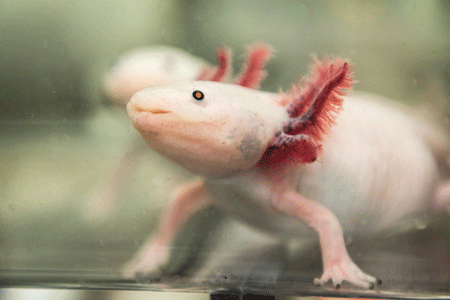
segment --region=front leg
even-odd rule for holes
[[[163,214],[158,227],[156,234],[150,237],[140,249],[133,259],[127,263],[123,269],[122,274],[128,278],[138,276],[140,277],[159,272],[161,267],[168,263],[170,255],[171,246],[178,232],[189,218],[192,215],[210,204],[209,197],[204,187],[204,183],[202,179],[197,179],[186,183],[181,186],[174,192],[173,199],[169,207]]]
[[[342,229],[338,220],[332,212],[318,203],[305,198],[300,195],[295,191],[291,189],[286,192],[279,198],[274,201],[274,206],[279,210],[286,214],[296,217],[310,227],[311,227],[318,233],[321,247],[324,272],[320,279],[316,278],[313,283],[316,285],[323,285],[331,279],[335,287],[339,288],[343,280],[345,280],[359,287],[366,288],[373,288],[377,280],[375,277],[365,274],[351,259],[346,249],[344,241]]]

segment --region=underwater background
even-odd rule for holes
[[[108,104],[101,90],[102,76],[121,54],[137,47],[164,45],[178,47],[215,65],[215,49],[225,44],[235,52],[235,71],[243,63],[246,47],[256,42],[271,44],[276,51],[274,57],[267,65],[268,76],[261,86],[262,90],[276,92],[287,89],[307,72],[313,52],[319,57],[334,55],[351,59],[355,66],[356,90],[367,91],[414,105],[448,104],[450,88],[450,2],[444,0],[422,1],[309,1],[231,0],[227,1],[175,0],[114,0],[110,1],[90,0],[1,0],[0,5],[0,282],[2,287],[21,286],[20,281],[28,276],[27,286],[33,286],[33,281],[52,287],[81,288],[98,287],[113,288],[120,268],[154,228],[173,188],[192,175],[149,150],[143,156],[132,173],[126,175],[116,199],[103,206],[91,203],[96,191],[109,182],[112,173],[131,144],[140,139],[123,109]],[[89,292],[75,292],[72,299],[115,299],[114,292]],[[207,294],[199,294],[199,298],[208,298]],[[160,293],[160,298],[173,298]],[[450,290],[439,285],[440,290]],[[11,291],[1,291],[8,296]]]

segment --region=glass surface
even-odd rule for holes
[[[135,48],[159,45],[173,46],[215,66],[215,48],[224,44],[234,51],[234,75],[244,65],[246,46],[262,41],[273,46],[275,54],[267,65],[268,75],[261,85],[261,90],[277,93],[280,88],[286,91],[308,72],[312,53],[350,58],[355,67],[355,90],[378,94],[415,108],[420,117],[437,116],[447,133],[450,65],[449,6],[448,1],[250,1],[234,0],[222,2],[194,0],[188,1],[93,1],[5,0],[0,2],[0,131],[0,287],[37,287],[76,289],[118,289],[209,293],[220,289],[234,289],[266,292],[277,295],[391,298],[450,297],[450,213],[444,206],[437,214],[423,209],[391,224],[382,231],[369,234],[369,227],[380,221],[369,214],[345,221],[345,210],[358,204],[341,202],[330,207],[343,224],[355,224],[344,236],[349,255],[362,270],[384,281],[373,290],[357,288],[345,282],[338,290],[330,283],[321,287],[313,286],[313,279],[322,275],[321,251],[317,236],[311,231],[301,238],[287,244],[242,223],[229,219],[228,215],[215,208],[209,208],[196,214],[188,221],[172,246],[170,262],[157,277],[125,278],[120,271],[156,229],[173,191],[178,186],[195,175],[151,150],[134,128],[123,106],[112,104],[115,100],[105,90],[105,74],[113,70],[120,55]],[[386,213],[395,212],[409,205],[398,205]],[[400,192],[413,187],[398,185]],[[441,178],[448,178],[448,165]],[[392,177],[388,184],[401,179]],[[404,151],[418,151],[415,147]],[[337,195],[339,191],[327,191]]]

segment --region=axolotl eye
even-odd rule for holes
[[[204,99],[204,95],[203,92],[197,90],[195,91],[194,91],[192,95],[193,95],[194,99],[198,100],[199,101],[203,100]]]

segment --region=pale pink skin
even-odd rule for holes
[[[375,277],[366,274],[352,261],[346,249],[340,219],[345,223],[345,228],[357,229],[361,225],[354,221],[366,215],[371,217],[364,229],[373,232],[388,229],[401,219],[428,209],[432,205],[428,203],[440,189],[439,158],[448,155],[448,138],[432,125],[426,125],[400,110],[385,104],[381,97],[367,94],[345,97],[344,108],[330,134],[323,142],[323,158],[311,164],[298,165],[278,171],[266,172],[254,167],[270,140],[270,134],[279,130],[281,121],[286,120],[286,112],[280,107],[277,94],[271,94],[220,83],[200,82],[188,82],[168,87],[147,89],[134,95],[127,108],[134,125],[153,149],[202,177],[186,184],[175,194],[169,207],[162,217],[156,233],[146,243],[138,254],[124,267],[124,275],[130,277],[155,273],[167,262],[174,238],[191,214],[211,204],[251,225],[283,237],[294,238],[308,234],[305,225],[317,231],[321,246],[324,274],[313,281],[318,286],[330,281],[337,287],[345,280],[361,288],[372,288],[377,281]],[[253,152],[242,153],[242,141],[252,135],[258,143]],[[194,90],[204,91],[206,102],[199,104],[191,97]]]

